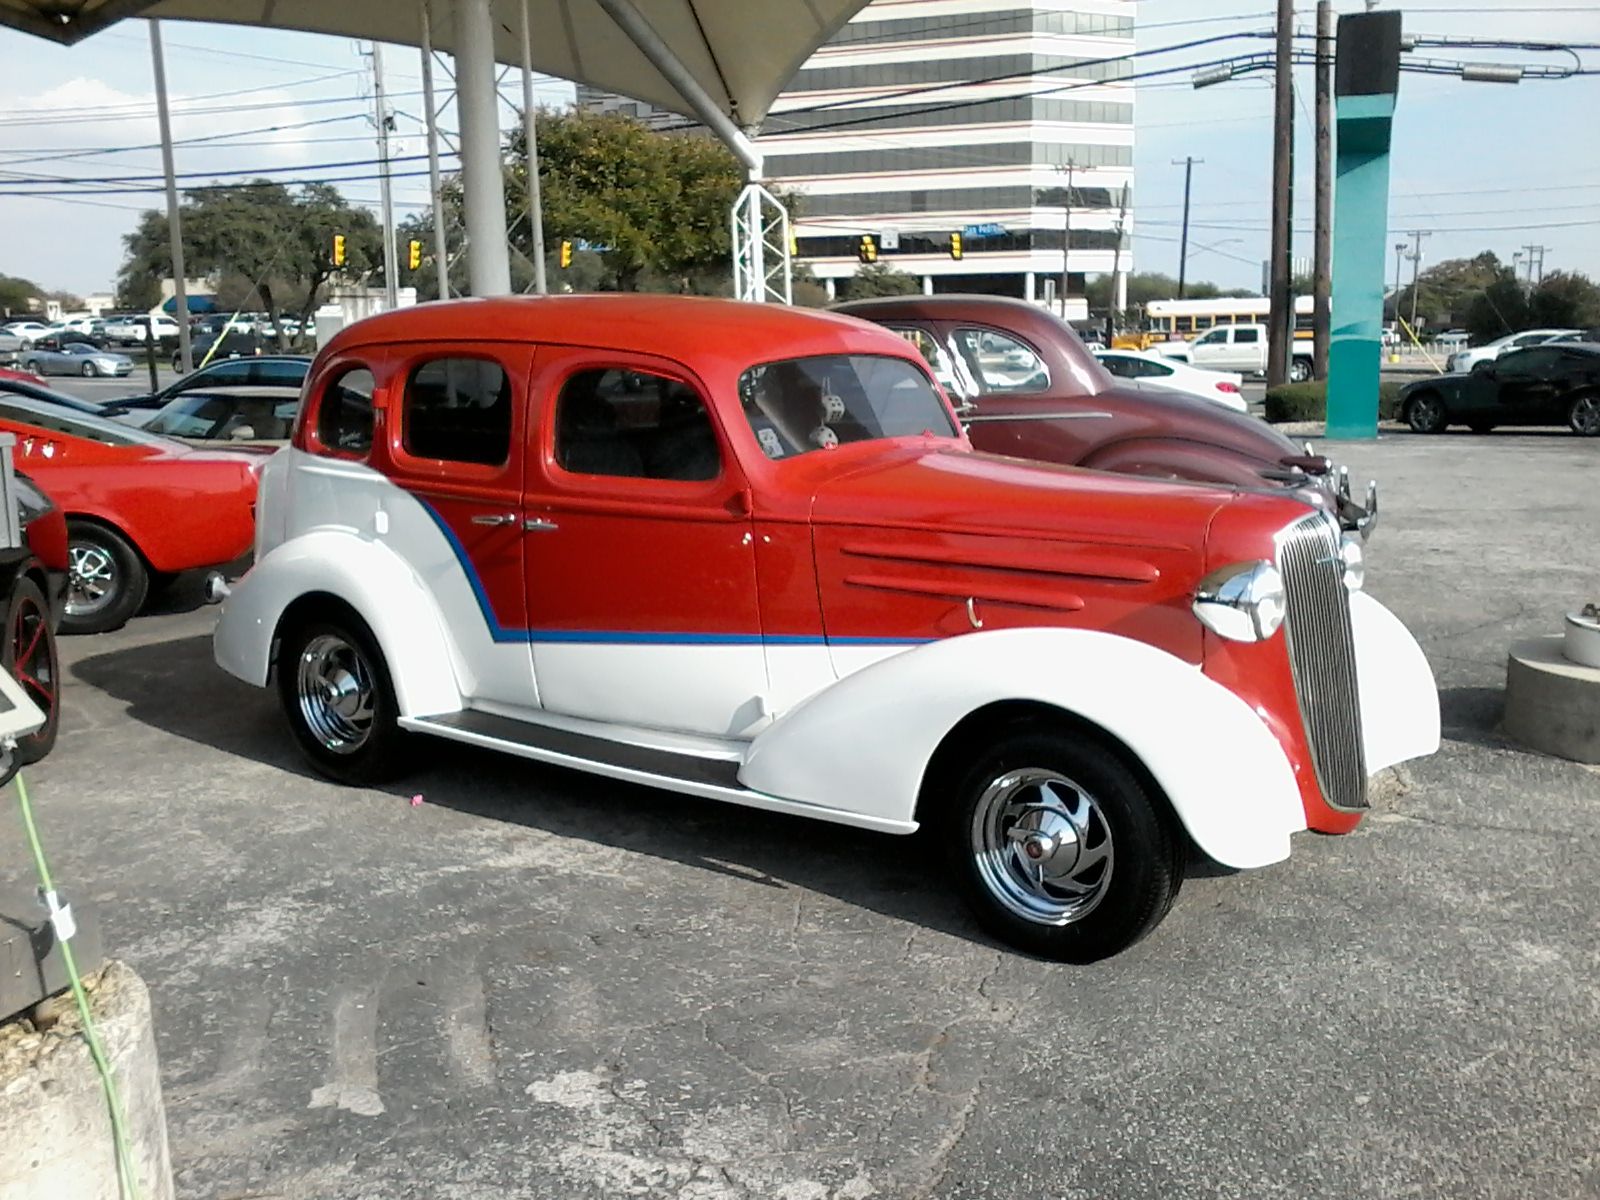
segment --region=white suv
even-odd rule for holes
[[[147,329],[153,329],[158,340],[177,338],[179,331],[178,323],[170,316],[163,314],[155,314],[116,319],[105,323],[105,336],[113,342],[142,344],[146,340]]]

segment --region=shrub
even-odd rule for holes
[[[1265,416],[1268,423],[1279,423],[1326,420],[1326,381],[1287,384],[1268,390],[1265,397]],[[1379,385],[1379,419],[1384,420],[1398,420],[1400,383],[1385,381]]]

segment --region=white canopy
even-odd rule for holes
[[[758,126],[779,92],[806,59],[859,9],[867,0],[640,0],[634,7],[706,97],[740,129]],[[417,45],[421,36],[421,0],[0,0],[0,24],[70,44],[128,17],[144,17],[249,25]],[[598,0],[531,0],[534,69],[545,73],[637,98],[671,111],[703,117],[681,88],[667,78]],[[494,20],[494,55],[501,63],[521,63],[520,0],[503,0]],[[439,49],[455,50],[449,0],[434,0],[433,41]]]

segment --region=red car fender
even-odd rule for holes
[[[1183,478],[1242,487],[1261,488],[1267,485],[1256,466],[1230,449],[1172,438],[1133,438],[1098,448],[1077,464],[1085,468],[1160,478]]]

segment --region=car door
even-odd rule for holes
[[[1559,373],[1562,355],[1558,348],[1541,345],[1502,354],[1487,373],[1490,377],[1496,393],[1493,414],[1496,420],[1507,424],[1528,425],[1565,422],[1560,403]]]
[[[1229,328],[1218,328],[1207,332],[1193,342],[1190,349],[1190,361],[1196,365],[1230,369],[1232,351],[1229,342]]]
[[[525,708],[537,706],[539,697],[527,651],[528,617],[524,586],[523,476],[527,418],[527,382],[533,359],[533,347],[514,343],[454,342],[390,348],[380,378],[385,400],[379,404],[382,454],[373,460],[388,482],[406,492],[421,507],[420,529],[406,529],[398,516],[392,525],[405,557],[432,591],[469,666],[471,698]]]
[[[534,392],[541,409],[527,476],[524,543],[529,639],[542,704],[548,711],[596,721],[722,737],[738,737],[765,723],[768,681],[757,596],[752,508],[748,486],[699,380],[678,363],[635,354],[567,348],[541,349]]]

